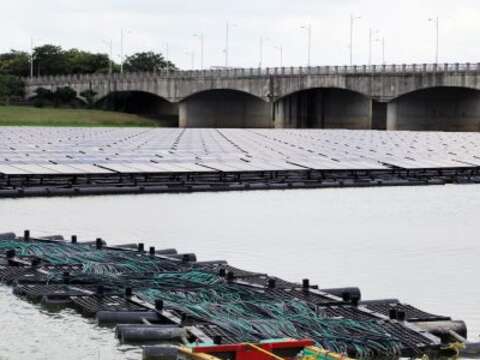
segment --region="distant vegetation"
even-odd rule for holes
[[[59,46],[47,44],[34,49],[32,54],[22,51],[12,50],[6,53],[0,53],[0,105],[9,105],[24,102],[25,90],[24,78],[30,76],[32,71],[34,76],[47,75],[92,74],[98,74],[116,73],[120,71],[120,65],[112,61],[107,54],[90,52],[77,49],[66,50]],[[36,94],[27,104],[40,108],[86,108],[91,109],[95,107],[97,93],[91,89],[78,94],[72,88],[62,87],[53,91],[43,88],[37,89]],[[166,60],[162,54],[151,52],[139,52],[126,57],[123,68],[125,72],[152,72],[164,69],[177,69],[172,62]],[[5,120],[0,117],[0,121]]]
[[[154,120],[145,118],[135,115],[104,111],[77,109],[54,109],[46,108],[42,109],[22,106],[0,106],[0,126],[102,126],[116,126],[120,127],[129,126],[138,126],[143,127],[148,126],[152,127],[161,126],[169,126],[168,122],[162,123],[162,120]]]
[[[48,75],[86,74],[101,73],[109,73],[111,67],[112,72],[120,72],[120,64],[112,62],[107,54],[99,53],[93,53],[77,49],[64,50],[62,47],[49,44],[37,47],[33,51],[33,55],[23,51],[12,50],[6,53],[0,53],[0,74],[21,77],[29,77],[31,70],[31,59],[33,58],[33,76]],[[151,52],[139,52],[126,57],[124,64],[124,71],[129,72],[152,72],[167,68],[174,69],[177,67],[171,62],[166,60],[162,54]]]

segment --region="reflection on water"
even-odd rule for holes
[[[13,230],[19,233],[28,227],[34,235],[57,233],[67,235],[75,233],[82,239],[104,238],[111,244],[139,241],[161,248],[175,247],[180,251],[195,252],[201,260],[227,259],[230,263],[256,271],[272,273],[291,280],[299,280],[306,277],[323,287],[356,285],[362,288],[364,298],[399,298],[433,312],[450,315],[467,321],[472,339],[478,339],[480,332],[480,289],[477,285],[480,250],[477,239],[479,232],[480,187],[475,185],[457,186],[390,188],[338,189],[253,192],[177,194],[9,200],[0,200],[0,232]],[[27,359],[34,352],[38,359],[61,360],[69,350],[69,359],[140,359],[138,350],[118,347],[111,330],[97,328],[94,324],[70,311],[63,311],[50,317],[37,306],[20,301],[12,295],[10,289],[0,287],[0,322],[10,331],[0,336],[0,359]]]

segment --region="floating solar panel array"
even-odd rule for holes
[[[51,174],[166,173],[233,172],[299,170],[311,169],[318,170],[377,170],[397,168],[407,169],[467,168],[480,166],[480,134],[474,133],[362,131],[338,130],[204,129],[91,128],[27,128],[5,127],[0,129],[0,173],[8,175]]]

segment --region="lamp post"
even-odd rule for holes
[[[226,24],[225,41],[225,47],[224,51],[225,57],[225,67],[227,68],[229,67],[229,63],[230,49],[229,50],[230,42],[230,32],[232,27],[236,27],[238,25],[234,24],[230,24],[227,20]]]
[[[350,47],[349,45],[350,51],[350,65],[353,65],[353,54],[354,36],[354,25],[355,21],[361,19],[361,17],[355,17],[352,13],[350,16]]]
[[[195,52],[193,51],[185,51],[185,54],[190,57],[191,65],[191,70],[193,70],[195,66]]]
[[[204,68],[204,34],[202,33],[196,33],[198,34],[194,34],[193,36],[198,38],[200,42],[200,69],[203,70]]]
[[[276,48],[279,52],[280,58],[280,66],[282,69],[283,65],[283,46],[281,45],[277,46],[275,46],[275,50]]]
[[[29,60],[30,64],[30,78],[33,78],[34,72],[34,40],[32,36],[30,39],[30,56]]]
[[[369,30],[369,50],[368,61],[368,65],[371,66],[372,64],[372,57],[373,39],[374,35],[378,34],[380,32],[377,30],[375,30],[371,28]],[[374,41],[378,41],[378,39],[377,39]]]
[[[170,70],[170,65],[169,48],[169,44],[167,43],[164,44],[165,53],[166,69],[167,71]]]
[[[123,28],[121,28],[120,35],[120,72],[122,75],[124,71],[125,51],[125,43],[126,35],[131,34],[131,32],[130,30],[126,30]]]
[[[103,42],[107,47],[109,51],[109,75],[112,75],[113,71],[113,41],[111,40],[108,41],[104,40]]]
[[[301,26],[301,30],[302,29],[306,30],[307,34],[307,66],[310,67],[311,65],[311,50],[312,32],[312,25],[310,24],[306,24],[308,25]]]
[[[381,40],[382,52],[382,64],[384,65],[386,64],[385,57],[385,39],[383,36]]]
[[[433,18],[429,18],[429,22],[433,22],[434,28],[434,39],[435,57],[435,64],[438,64],[439,60],[439,33],[440,21],[438,16],[437,16]]]

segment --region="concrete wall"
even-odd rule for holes
[[[387,128],[390,130],[430,130],[453,131],[480,131],[480,91],[458,88],[436,88],[417,91],[394,100],[388,104],[387,119]]]
[[[207,127],[232,128],[259,127],[268,128],[273,126],[271,119],[271,105],[264,101],[251,95],[236,91],[226,90],[215,90],[198,93],[180,102],[179,107],[179,127],[192,127],[196,128]]]
[[[358,129],[371,129],[372,109],[371,100],[360,94],[340,89],[313,89],[295,93],[287,96],[277,101],[275,105],[275,127],[280,128],[335,128]]]

